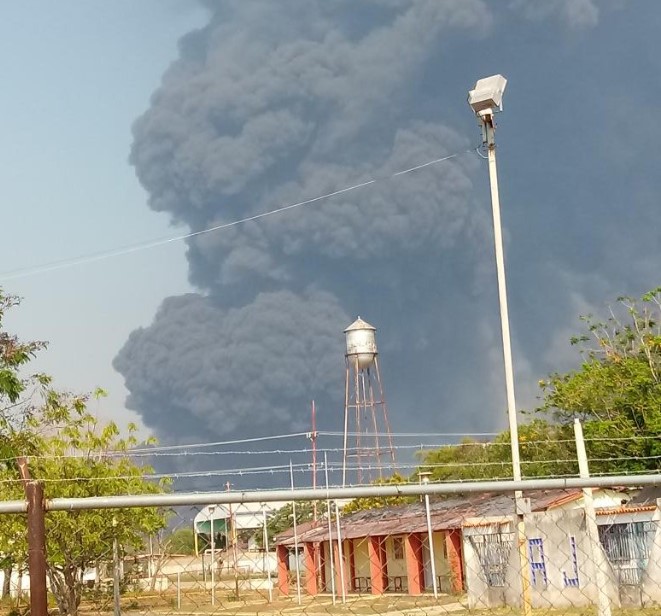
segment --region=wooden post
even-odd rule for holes
[[[32,480],[26,457],[21,456],[17,460],[19,471],[23,485],[27,504],[27,531],[28,553],[28,566],[30,581],[30,612],[32,616],[48,616],[46,573],[45,511],[44,492],[43,484]]]
[[[25,489],[27,501],[27,520],[28,562],[30,581],[30,612],[32,616],[48,616],[47,602],[46,569],[45,515],[44,506],[44,494],[43,485],[36,481],[30,481],[25,484]]]

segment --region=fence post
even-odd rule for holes
[[[590,543],[591,559],[596,569],[596,581],[598,597],[597,608],[598,616],[611,616],[611,610],[610,601],[607,593],[608,577],[604,569],[605,565],[600,542],[597,522],[593,499],[593,492],[591,488],[583,488],[587,535]],[[574,428],[580,478],[589,478],[589,467],[581,421],[575,417]]]
[[[27,529],[28,551],[28,562],[30,581],[30,616],[48,616],[47,599],[46,569],[45,517],[44,496],[43,483],[30,480],[25,483],[25,489],[27,504]]]
[[[117,530],[118,522],[114,515],[112,519],[113,535],[113,592],[114,616],[121,616],[120,591],[121,576],[120,567],[120,556],[119,543],[117,535]]]

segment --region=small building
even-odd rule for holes
[[[196,551],[199,552],[199,538],[201,537],[208,547],[211,543],[211,535],[213,531],[215,548],[219,550],[226,549],[231,543],[232,526],[237,536],[247,534],[250,538],[245,548],[250,551],[256,551],[258,547],[252,537],[256,534],[245,531],[258,531],[264,527],[264,512],[267,517],[285,505],[285,502],[261,503],[248,503],[237,505],[219,504],[206,506],[197,513],[193,521]]]
[[[326,520],[314,526],[299,529],[298,544],[303,553],[302,575],[306,592],[313,595],[320,592],[341,591],[344,586],[345,593],[368,593],[376,595],[391,592],[418,595],[433,590],[435,580],[437,591],[443,593],[461,593],[468,589],[470,598],[472,585],[487,592],[479,576],[482,564],[480,551],[473,546],[477,536],[487,534],[484,529],[512,523],[513,497],[509,495],[481,494],[455,498],[432,500],[430,504],[431,547],[424,503],[367,510],[341,517],[339,545],[335,521],[330,531]],[[528,493],[532,512],[581,508],[582,490],[557,490]],[[276,538],[278,561],[278,580],[280,592],[289,594],[290,567],[289,554],[294,546],[293,532],[286,532]],[[601,506],[619,506],[624,495],[619,491],[600,490],[595,492],[595,500]],[[501,547],[489,545],[483,551],[502,559],[508,559],[510,544]],[[469,529],[483,529],[478,532]]]
[[[597,521],[600,541],[613,572],[619,600],[623,607],[644,607],[661,605],[661,487],[656,486],[644,489],[623,506],[597,510]]]
[[[661,553],[661,534],[658,503],[640,502],[640,494],[630,499],[615,491],[595,490],[596,536],[591,539],[581,493],[574,499],[544,511],[534,508],[524,516],[525,543],[532,607],[570,608],[596,604],[604,594],[613,607],[661,605],[661,568],[658,564]],[[522,588],[520,557],[516,539],[516,519],[513,515],[500,516],[487,515],[465,520],[462,527],[464,563],[466,573],[469,608],[474,609],[520,605]]]

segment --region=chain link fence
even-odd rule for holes
[[[143,614],[229,614],[246,616],[274,613],[332,614],[336,613],[409,615],[454,613],[531,615],[626,614],[633,616],[661,614],[661,483],[658,475],[595,481],[592,489],[571,486],[554,489],[552,480],[528,481],[521,496],[503,483],[437,484],[320,490],[136,496],[50,501],[46,515],[46,535],[66,529],[72,543],[91,555],[85,566],[67,572],[65,555],[48,548],[49,608],[68,614],[138,613]],[[123,531],[116,522],[125,506],[167,505],[167,526],[130,544],[119,541]],[[5,565],[1,574],[4,612],[20,613],[28,603],[29,582],[25,564]],[[75,518],[84,511],[108,531],[99,545],[85,546],[91,538],[76,534]],[[22,503],[0,503],[1,516],[20,516]],[[67,600],[67,585],[78,588]]]

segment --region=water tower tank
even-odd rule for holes
[[[349,326],[344,332],[346,336],[346,357],[353,361],[357,361],[359,370],[368,368],[372,365],[377,354],[377,348],[375,338],[375,334],[376,328],[358,317],[356,321]]]

